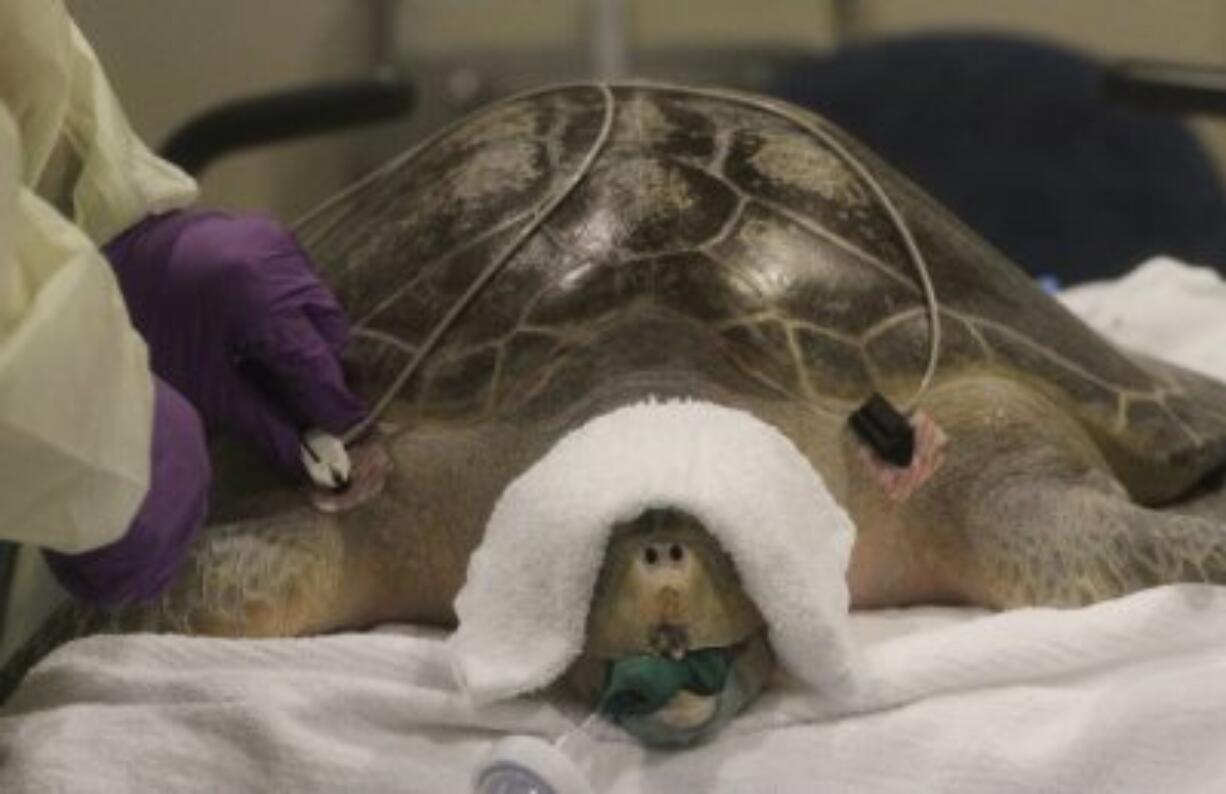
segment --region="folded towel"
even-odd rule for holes
[[[674,507],[698,519],[731,556],[746,590],[768,622],[770,642],[782,666],[800,681],[831,694],[853,689],[854,662],[848,632],[849,595],[845,578],[854,534],[853,524],[799,450],[776,429],[749,413],[706,402],[637,403],[598,417],[563,438],[546,455],[507,487],[491,514],[482,543],[470,561],[467,580],[455,603],[460,626],[450,641],[457,679],[476,702],[498,700],[544,687],[560,676],[581,652],[590,600],[613,525],[634,519],[650,508]]]

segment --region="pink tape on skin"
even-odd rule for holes
[[[882,488],[890,500],[899,503],[905,502],[939,469],[944,460],[944,448],[948,440],[947,436],[927,414],[918,411],[910,420],[915,432],[915,450],[910,464],[904,468],[896,467],[882,460],[866,446],[860,447],[859,456],[869,470],[871,476]]]
[[[392,468],[392,462],[382,444],[375,438],[369,438],[356,444],[348,449],[351,465],[350,486],[341,493],[317,487],[310,488],[309,496],[312,503],[320,512],[337,513],[352,509],[368,501],[381,493]]]

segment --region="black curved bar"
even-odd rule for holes
[[[1099,88],[1106,98],[1116,103],[1141,109],[1181,114],[1203,114],[1226,115],[1226,68],[1195,66],[1149,61],[1124,61],[1105,67]]]
[[[6,627],[7,610],[16,569],[17,544],[12,542],[0,541],[0,637],[4,634]]]
[[[239,149],[339,130],[360,125],[396,119],[409,113],[414,105],[414,91],[407,81],[390,78],[373,78],[358,81],[310,86],[235,101],[205,112],[189,121],[173,133],[161,147],[161,155],[193,175],[199,174],[208,164],[222,155]]]

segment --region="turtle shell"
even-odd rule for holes
[[[916,388],[926,363],[930,332],[923,295],[897,226],[846,155],[865,166],[897,207],[926,261],[939,303],[942,332],[938,381],[977,370],[1005,374],[1046,394],[1086,427],[1135,499],[1154,504],[1181,494],[1226,458],[1226,389],[1215,382],[1129,355],[1101,338],[1035,285],[1023,272],[899,174],[825,120],[784,103],[732,92],[651,85],[575,85],[547,89],[496,104],[438,134],[309,215],[299,226],[299,236],[326,273],[356,323],[349,355],[361,389],[372,399],[393,393],[412,421],[475,424],[495,420],[533,421],[555,415],[602,384],[652,373],[684,373],[689,383],[711,382],[755,400],[785,400],[848,411],[874,390],[904,399]]]

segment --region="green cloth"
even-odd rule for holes
[[[599,708],[601,712],[612,717],[649,714],[664,706],[683,688],[701,695],[713,695],[722,692],[732,665],[733,653],[727,648],[709,648],[689,653],[679,660],[656,655],[633,656],[615,662],[611,665],[605,689]]]

